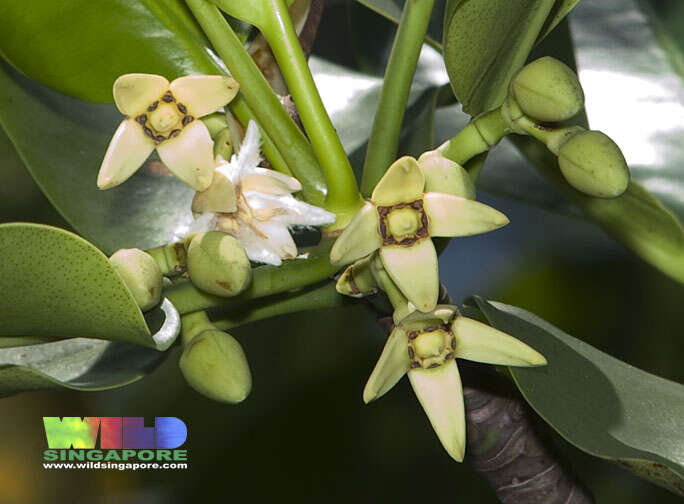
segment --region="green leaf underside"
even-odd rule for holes
[[[28,79],[0,61],[0,123],[17,149],[29,171],[53,205],[78,232],[107,253],[126,247],[150,248],[168,242],[191,221],[190,204],[193,193],[191,189],[160,168],[160,164],[151,159],[125,184],[107,191],[98,190],[96,184],[98,170],[108,144],[122,117],[112,104],[92,104],[68,97]]]
[[[30,346],[0,349],[0,396],[26,391],[54,389],[69,389],[83,391],[103,390],[123,386],[138,380],[148,374],[166,357],[167,353],[124,343],[81,338],[77,338]]]
[[[106,2],[95,2],[87,0],[74,0],[63,2],[38,0],[30,2],[3,2],[0,6],[0,16],[7,27],[0,32],[0,55],[21,71],[40,82],[69,95],[91,101],[112,102],[112,84],[118,76],[127,73],[142,72],[162,75],[171,80],[182,75],[222,73],[222,65],[210,48],[208,42],[181,0],[114,0]],[[37,34],[50,34],[48,39]]]
[[[548,361],[548,366],[537,368],[509,368],[514,380],[524,397],[541,417],[569,442],[592,455],[614,461],[623,467],[680,495],[684,495],[684,386],[632,367],[569,335],[534,315],[519,308],[475,297],[475,302],[492,326],[508,333],[533,347],[544,355]]]
[[[444,25],[444,54],[445,62],[455,96],[463,105],[463,110],[473,116],[494,109],[502,104],[511,78],[524,63],[554,6],[554,0],[450,0],[447,4]]]
[[[1,336],[22,336],[66,338],[81,337],[123,341],[155,348],[154,342],[143,317],[132,296],[105,256],[93,246],[78,236],[60,229],[37,224],[0,224],[0,275],[4,295],[0,297],[0,313],[2,317]]]

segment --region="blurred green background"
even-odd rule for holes
[[[140,502],[144,504],[230,500],[237,502],[296,500],[300,502],[408,502],[446,498],[466,502],[497,503],[493,490],[467,463],[455,464],[443,450],[405,379],[379,402],[364,407],[360,393],[383,345],[383,334],[370,310],[362,305],[348,310],[325,310],[261,321],[232,331],[245,348],[255,381],[251,396],[240,406],[226,406],[210,402],[187,388],[177,367],[179,348],[175,348],[156,372],[138,383],[116,390],[97,393],[61,392],[22,394],[0,400],[0,503]],[[494,234],[453,240],[440,259],[441,274],[455,302],[473,293],[519,306],[535,313],[573,335],[630,364],[674,381],[684,382],[682,333],[684,288],[632,256],[592,224],[483,193],[479,197],[508,215],[512,224]],[[42,416],[144,416],[177,416],[188,425],[189,469],[174,471],[45,471],[41,464],[45,444]],[[314,53],[360,70],[374,72],[388,54],[393,26],[354,3],[329,1]],[[549,430],[548,434],[564,460],[593,493],[599,503],[677,502],[681,499],[614,466],[578,451]],[[5,136],[0,134],[0,220],[43,222],[68,228],[30,178]],[[374,27],[370,37],[351,45],[344,44],[352,24],[356,30],[368,22]],[[668,9],[673,3],[653,2],[657,8]],[[497,169],[490,161],[484,170]]]

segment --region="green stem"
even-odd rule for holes
[[[308,250],[304,249],[301,252],[310,254],[307,259],[296,259],[284,262],[281,266],[262,266],[254,268],[252,281],[248,289],[239,295],[231,298],[226,298],[210,295],[198,289],[188,280],[180,280],[167,290],[164,294],[174,305],[180,313],[184,314],[217,306],[230,305],[288,291],[317,283],[335,274],[340,268],[329,264],[329,254],[334,240],[327,240],[318,246]]]
[[[322,205],[325,199],[326,189],[325,181],[311,146],[304,135],[291,118],[246,50],[241,42],[217,7],[204,0],[186,0],[188,6],[220,56],[226,64],[232,75],[240,84],[242,93],[249,107],[256,117],[260,125],[270,138],[288,166],[302,184],[304,198],[314,205]],[[238,101],[236,114],[242,122],[246,119],[245,111],[241,109]]]
[[[454,137],[451,139],[440,148],[441,155],[463,166],[472,158],[487,151],[501,140],[502,137],[512,132],[507,122],[504,118],[499,108],[474,119]]]
[[[333,229],[344,227],[362,204],[353,171],[339,138],[321,100],[284,0],[267,0],[264,10],[265,22],[259,27],[268,41],[295,103],[303,125],[327,181],[328,193],[325,202],[325,208],[337,214],[339,219]],[[219,6],[225,3],[221,0],[215,0]],[[225,4],[226,10],[231,11],[231,5]]]
[[[396,157],[400,133],[411,85],[433,6],[433,0],[406,0],[385,74],[380,98],[368,144],[363,173],[361,189],[364,196],[370,196],[373,189],[384,173]]]
[[[193,339],[204,331],[216,328],[203,310],[181,316],[181,334],[183,346],[187,346],[190,342]]]
[[[175,242],[166,245],[147,250],[146,252],[155,260],[161,269],[162,275],[167,276],[175,276],[184,272],[187,268],[187,255],[183,243]]]
[[[294,293],[289,293],[271,297],[244,305],[233,307],[225,313],[212,314],[213,322],[218,329],[226,331],[232,328],[260,320],[280,315],[310,310],[346,306],[352,302],[336,292],[334,283],[328,282],[321,286]]]

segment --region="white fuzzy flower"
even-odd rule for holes
[[[114,100],[119,111],[126,116],[116,131],[110,143],[101,166],[97,182],[99,189],[109,189],[122,183],[135,173],[156,147],[161,159],[171,172],[185,183],[197,190],[204,190],[210,185],[214,166],[213,145],[208,129],[198,118],[215,112],[231,101],[238,91],[238,83],[233,79],[222,76],[188,76],[179,78],[170,83],[163,76],[148,74],[125,74],[116,80],[113,87]]]
[[[239,239],[251,260],[279,266],[283,260],[297,257],[297,248],[287,227],[295,225],[321,226],[335,222],[335,214],[293,198],[292,193],[301,190],[301,185],[297,179],[269,169],[258,167],[260,159],[260,134],[256,123],[250,122],[238,154],[232,156],[230,163],[218,157],[211,187],[196,194],[192,206],[195,221],[191,227],[193,231],[217,230],[229,233]]]

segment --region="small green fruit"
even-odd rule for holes
[[[605,198],[614,198],[625,192],[629,183],[630,175],[625,159],[617,145],[606,135],[599,131],[588,131],[575,135],[560,148],[558,156],[560,169],[567,182],[577,190],[591,196]]]
[[[187,263],[188,271],[191,281],[200,289],[211,294],[226,297],[235,296],[247,288],[251,280],[251,267],[246,252],[238,240],[229,234],[217,231],[212,231],[204,233],[198,233],[191,238],[187,250]]]
[[[230,334],[217,330],[206,330],[193,338],[184,349],[179,362],[179,366],[188,384],[199,393],[213,400],[234,404],[242,401],[250,394],[252,383],[251,373],[244,352],[238,341]]]
[[[547,56],[536,60],[525,66],[520,71],[513,79],[511,85],[511,92],[520,109],[527,115],[539,121],[550,122],[557,122],[571,118],[579,112],[584,105],[584,97],[582,89],[576,74],[566,65],[556,59]]]
[[[118,273],[133,296],[136,302],[142,311],[146,311],[157,305],[160,301],[162,289],[162,273],[156,261],[148,254],[139,249],[121,249],[111,256],[110,261],[112,265]]]

